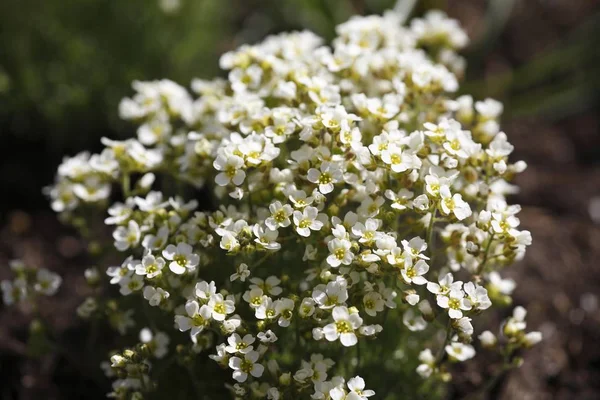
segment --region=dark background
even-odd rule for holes
[[[133,128],[117,119],[118,100],[131,94],[130,81],[169,78],[187,86],[193,77],[209,78],[218,75],[218,55],[242,43],[258,41],[267,34],[294,29],[310,29],[327,38],[334,36],[334,26],[354,14],[379,13],[395,4],[390,0],[179,0],[179,10],[165,10],[166,0],[1,0],[0,13],[0,280],[8,275],[7,261],[19,257],[30,263],[54,269],[66,278],[59,295],[48,300],[41,312],[72,348],[85,344],[89,331],[76,319],[74,310],[86,295],[81,271],[91,263],[85,254],[85,244],[57,221],[40,189],[52,182],[54,172],[62,157],[83,150],[98,151],[100,136],[120,138],[134,135]],[[514,399],[599,399],[600,395],[600,314],[598,307],[600,288],[600,59],[600,2],[596,0],[418,0],[415,15],[440,7],[462,22],[473,42],[465,52],[469,65],[463,91],[481,99],[490,96],[505,102],[503,127],[516,149],[514,158],[526,160],[530,167],[516,180],[522,191],[512,200],[523,205],[522,225],[533,232],[534,242],[523,261],[506,272],[518,282],[514,303],[528,306],[530,327],[543,331],[546,340],[527,355],[524,367],[506,376],[492,392],[491,398]],[[0,305],[0,399],[103,398],[108,382],[100,376],[97,361],[67,348],[38,360],[26,357],[26,336],[32,310],[7,309]],[[479,383],[486,366],[470,363],[450,396],[459,398]]]

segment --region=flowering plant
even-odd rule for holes
[[[404,27],[401,15],[390,11],[382,16],[356,17],[338,26],[331,48],[311,32],[280,34],[224,54],[219,62],[229,78],[191,82],[196,97],[172,81],[134,82],[135,95],[120,102],[120,117],[138,124],[137,139],[118,141],[103,138],[104,150],[99,154],[82,153],[63,162],[49,194],[53,209],[88,235],[96,234],[92,221],[98,212],[109,211],[104,223],[113,227],[114,248],[121,253],[122,264],[105,269],[111,284],[119,288],[116,298],[89,297],[77,312],[88,319],[103,314],[121,334],[142,328],[138,342],[112,355],[106,374],[116,377],[110,397],[141,399],[170,384],[167,367],[174,361],[189,373],[188,385],[209,397],[227,391],[233,398],[301,399],[342,399],[391,398],[420,394],[434,399],[452,377],[451,364],[470,360],[481,347],[503,355],[503,368],[519,365],[518,351],[541,340],[539,332],[525,333],[525,310],[518,306],[496,335],[489,330],[476,334],[471,321],[495,306],[508,306],[515,283],[497,272],[523,257],[532,236],[519,228],[518,205],[508,205],[505,196],[516,189],[508,182],[527,165],[508,161],[513,148],[498,125],[503,105],[491,99],[475,102],[469,95],[455,96],[465,65],[458,52],[469,40],[456,21],[434,11]],[[226,372],[223,382],[208,377],[217,367]],[[89,283],[99,285],[98,270],[87,270]]]

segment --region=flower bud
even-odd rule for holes
[[[542,333],[538,331],[533,331],[528,333],[524,336],[523,341],[525,347],[528,348],[532,347],[538,343],[542,340]]]
[[[412,306],[416,305],[419,301],[420,297],[419,296],[414,289],[409,289],[403,292],[403,301],[408,304]]]
[[[291,373],[289,372],[285,373],[283,373],[283,374],[279,376],[279,383],[284,386],[286,386],[290,385],[291,381]]]
[[[132,359],[136,354],[133,350],[129,349],[125,349],[127,350],[123,351],[123,355],[125,358]]]
[[[323,329],[318,327],[314,328],[313,327],[312,333],[313,339],[317,341],[322,340],[324,337]]]
[[[429,322],[431,322],[435,319],[435,315],[431,306],[428,300],[422,300],[418,305],[418,307],[422,314],[424,319]]]
[[[93,267],[89,268],[84,271],[84,275],[89,286],[96,286],[99,282],[100,278],[98,270],[96,267]]]
[[[497,339],[494,334],[490,331],[486,330],[479,335],[478,338],[480,340],[482,347],[487,348],[493,348],[497,343]]]

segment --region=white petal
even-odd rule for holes
[[[178,264],[178,263],[174,261],[169,264],[169,269],[174,273],[180,275],[186,272],[186,268]]]

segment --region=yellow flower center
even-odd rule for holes
[[[349,322],[344,320],[345,321],[338,321],[334,324],[336,324],[336,330],[340,333],[348,333],[353,331],[351,326]]]
[[[339,260],[342,260],[345,256],[346,252],[345,249],[341,248],[337,249],[334,252],[335,257]]]

